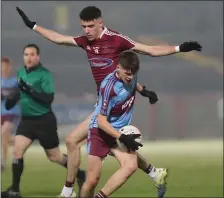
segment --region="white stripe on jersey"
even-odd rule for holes
[[[135,45],[135,42],[127,36],[126,36],[122,34],[113,32],[109,30],[105,31],[105,34],[111,36],[118,36],[122,38],[123,38],[128,41],[132,44]]]
[[[72,40],[75,46],[79,46],[78,45],[76,42],[74,37]]]

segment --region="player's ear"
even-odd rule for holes
[[[104,21],[100,18],[99,20],[100,28],[104,27]]]

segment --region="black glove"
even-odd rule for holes
[[[122,134],[121,135],[119,139],[120,143],[121,142],[127,147],[128,151],[132,151],[131,150],[133,151],[138,150],[139,146],[141,147],[143,146],[142,144],[135,141],[136,138],[142,135],[138,134],[132,134],[128,135]]]
[[[9,95],[11,96],[7,98],[5,105],[6,110],[9,110],[15,106],[20,99],[20,94],[19,90],[16,90],[13,94]]]
[[[20,79],[18,85],[21,91],[22,91],[29,94],[31,93],[32,89],[29,85],[25,84],[27,83],[22,80],[24,79]]]
[[[36,23],[37,22],[34,22],[30,21],[28,17],[26,15],[19,7],[16,7],[16,11],[17,10],[19,14],[22,18],[26,26],[30,28],[30,29],[34,29],[33,28]]]
[[[200,51],[201,51],[202,47],[198,42],[194,41],[190,41],[182,43],[179,47],[180,52],[188,52],[193,50]]]
[[[148,97],[149,98],[149,102],[152,104],[155,104],[158,100],[157,94],[155,92],[147,90],[145,87],[146,86],[143,86],[143,90],[140,92],[139,93],[144,97]]]

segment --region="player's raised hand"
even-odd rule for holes
[[[19,14],[23,20],[26,26],[30,28],[31,29],[33,29],[34,25],[35,27],[36,22],[33,22],[29,20],[29,19],[23,11],[18,7],[16,7],[16,9]]]
[[[202,49],[202,47],[198,42],[194,41],[190,41],[182,43],[179,47],[180,52],[189,52],[194,50],[198,51],[201,51]]]
[[[135,139],[141,136],[140,134],[128,134],[130,135],[121,134],[120,139],[119,137],[120,142],[121,142],[127,147],[128,151],[135,151],[139,149],[139,147],[140,147],[144,146],[142,144],[135,141]]]
[[[149,102],[152,104],[154,104],[158,101],[158,97],[156,93],[152,91],[147,90],[145,86],[143,86],[143,90],[140,92],[139,93],[144,97],[148,97],[149,98]]]

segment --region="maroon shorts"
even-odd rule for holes
[[[15,115],[1,115],[1,125],[3,125],[5,121],[7,121],[15,123],[19,118],[19,116]]]
[[[112,137],[100,129],[98,128],[90,128],[89,130],[87,147],[87,151],[89,155],[97,156],[101,158],[102,158],[106,157],[108,153],[109,153],[111,148],[116,145],[116,139]]]

